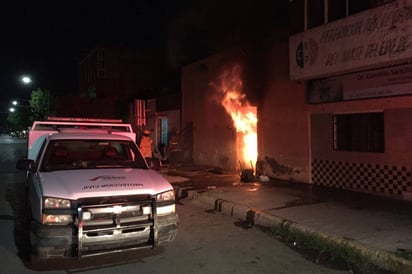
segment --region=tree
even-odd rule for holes
[[[54,105],[54,96],[48,91],[43,90],[39,88],[31,92],[31,98],[29,102],[30,106],[20,106],[17,111],[9,113],[7,119],[10,129],[14,131],[21,131],[26,129],[32,124],[34,120],[44,120],[53,113]]]
[[[30,105],[34,120],[45,120],[51,113],[51,106],[54,106],[53,101],[54,103],[54,98],[49,91],[38,88],[37,90],[33,90],[31,94]]]

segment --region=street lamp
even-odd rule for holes
[[[32,81],[30,76],[25,75],[21,77],[21,82],[26,85],[30,84]]]
[[[12,101],[12,105],[15,106],[28,107],[28,105],[23,104],[22,105],[20,101],[24,101],[29,103],[29,100],[23,99],[17,99],[19,100],[14,100]]]
[[[27,108],[31,107],[28,105],[22,104],[18,101],[27,101],[29,100],[20,99],[18,100],[13,100],[11,103],[13,106],[9,108],[9,112],[15,112],[17,107]]]

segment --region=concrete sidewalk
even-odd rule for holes
[[[306,233],[312,233],[340,244],[348,245],[359,250],[366,255],[377,265],[383,269],[397,273],[412,273],[412,261],[406,260],[394,255],[396,251],[412,252],[412,203],[348,191],[314,187],[309,185],[277,181],[273,181],[266,183],[255,182],[243,183],[235,177],[231,177],[233,184],[229,187],[227,182],[219,187],[219,175],[211,175],[207,173],[207,180],[214,188],[193,189],[188,191],[188,198],[195,199],[207,209],[213,209],[242,220],[266,227],[287,223],[290,228]],[[202,175],[198,173],[194,178],[189,178],[191,173],[180,173],[185,180],[185,186],[189,180],[201,180]],[[175,185],[179,185],[179,180],[175,180]]]

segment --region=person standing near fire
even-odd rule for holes
[[[168,158],[170,162],[174,162],[175,163],[179,159],[178,155],[183,151],[182,146],[182,139],[181,134],[179,129],[177,129],[172,133],[174,134],[171,134],[168,146]]]
[[[153,142],[149,135],[151,135],[150,134],[149,130],[144,130],[143,135],[140,141],[139,146],[140,149],[144,158],[152,158],[153,156]]]

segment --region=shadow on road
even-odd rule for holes
[[[8,183],[6,190],[6,198],[12,208],[13,214],[14,229],[13,232],[15,245],[17,249],[19,258],[25,263],[28,261],[29,247],[29,228],[27,220],[26,210],[25,187],[25,183],[16,182],[14,183]]]
[[[84,258],[78,261],[76,258],[52,259],[45,262],[37,262],[36,264],[32,264],[26,261],[25,266],[29,269],[36,271],[54,271],[59,270],[64,271],[67,273],[80,273],[86,271],[96,270],[108,268],[122,265],[131,264],[144,263],[144,259],[150,257],[155,256],[164,252],[164,248],[160,247],[154,250],[150,249],[146,250],[140,250],[128,252],[104,255],[93,257]]]

